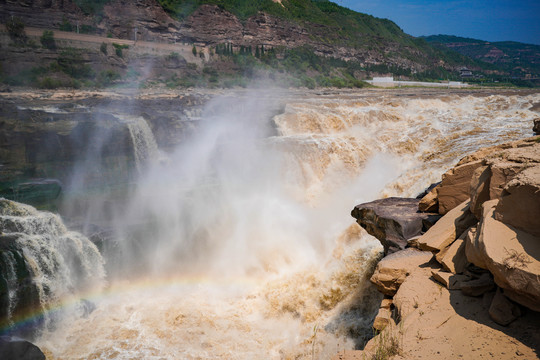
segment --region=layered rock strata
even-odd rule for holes
[[[371,280],[392,304],[390,310],[384,305],[375,321],[376,329],[384,333],[368,343],[363,354],[352,352],[339,353],[335,359],[352,359],[361,356],[377,354],[390,338],[398,343],[400,358],[430,357],[435,358],[480,357],[485,356],[510,359],[520,356],[535,358],[540,340],[540,210],[540,136],[480,150],[466,157],[444,175],[441,184],[426,194],[418,204],[423,211],[437,207],[442,219],[409,245],[419,249],[407,249],[388,256],[379,263]],[[527,317],[519,317],[527,311]],[[388,319],[389,310],[393,319]],[[439,345],[444,337],[444,346]]]

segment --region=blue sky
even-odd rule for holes
[[[466,0],[412,0],[408,1],[386,0],[332,0],[340,5],[351,9],[378,17],[387,18],[393,21],[407,33],[414,36],[444,34],[460,36],[492,41],[503,41],[510,40],[536,44],[540,44],[540,0]]]

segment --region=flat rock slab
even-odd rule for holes
[[[419,199],[409,198],[404,198],[391,197],[357,205],[350,214],[357,219],[358,224],[364,228],[370,234],[376,237],[382,244],[385,250],[385,253],[389,253],[404,249],[407,245],[407,241],[421,234],[423,220],[434,214],[418,212]]]
[[[393,296],[409,274],[418,269],[419,266],[426,264],[434,257],[430,252],[419,251],[415,249],[409,248],[389,255],[382,259],[378,264],[373,275],[370,280],[374,283],[379,291],[386,295]]]
[[[432,227],[418,239],[418,245],[420,249],[430,251],[440,251],[442,250],[454,242],[459,235],[460,235],[477,221],[473,214],[469,210],[469,204],[467,200],[454,208],[444,216]]]

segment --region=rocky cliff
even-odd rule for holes
[[[456,65],[449,65],[425,43],[416,41],[388,20],[378,19],[343,8],[337,10],[347,10],[347,15],[334,15],[333,11],[321,12],[331,20],[314,22],[272,15],[265,12],[258,12],[244,20],[217,5],[203,4],[183,20],[176,20],[166,13],[157,0],[138,0],[134,1],[114,0],[107,2],[99,14],[85,14],[72,0],[58,1],[5,0],[0,9],[0,22],[4,23],[12,16],[21,17],[26,26],[50,29],[57,29],[68,23],[74,30],[77,24],[86,26],[86,31],[103,35],[111,35],[115,38],[173,43],[180,42],[212,47],[218,44],[229,43],[236,47],[249,46],[253,48],[257,46],[293,48],[307,46],[312,47],[316,54],[347,60],[354,60],[364,64],[388,64],[421,72],[432,66],[444,65],[450,68]]]
[[[0,3],[0,21],[3,25],[10,17],[18,17],[22,19],[27,26],[54,29],[58,28],[65,19],[75,24],[79,21],[81,25],[91,23],[92,19],[84,14],[78,6],[71,0],[2,0]]]
[[[523,140],[483,149],[464,158],[453,168],[443,175],[442,181],[420,200],[419,209],[438,212],[443,217],[426,231],[419,230],[417,236],[404,236],[408,248],[389,255],[379,263],[371,280],[386,297],[373,326],[382,333],[369,342],[363,354],[356,352],[339,353],[335,359],[355,359],[361,356],[383,354],[408,359],[423,357],[434,358],[478,358],[485,357],[502,359],[535,358],[539,355],[540,330],[540,205],[540,137]],[[397,216],[382,209],[373,209],[372,203],[358,205],[353,213],[359,223],[385,244],[389,241],[386,230],[389,224],[407,221],[406,215]],[[407,219],[416,219],[419,210],[413,209]],[[386,220],[373,221],[375,215]]]
[[[0,196],[41,206],[55,199],[75,181],[85,189],[104,189],[112,187],[128,187],[137,171],[137,153],[145,149],[137,149],[139,133],[146,127],[152,130],[149,134],[164,152],[174,147],[193,131],[198,112],[209,97],[205,95],[184,95],[155,97],[140,94],[135,105],[131,95],[81,92],[58,92],[4,94],[0,102],[0,157],[2,161],[0,168]]]

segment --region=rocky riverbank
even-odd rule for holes
[[[382,242],[388,252],[394,251],[379,263],[371,280],[385,296],[373,327],[381,333],[371,340],[363,351],[340,352],[334,359],[390,358],[401,359],[456,359],[461,358],[534,359],[540,355],[540,195],[540,136],[482,149],[464,158],[453,168],[443,175],[442,182],[429,191],[422,199],[388,199],[356,206],[352,213],[360,225]],[[427,216],[443,215],[433,226],[425,221]],[[398,202],[409,205],[395,209]]]

